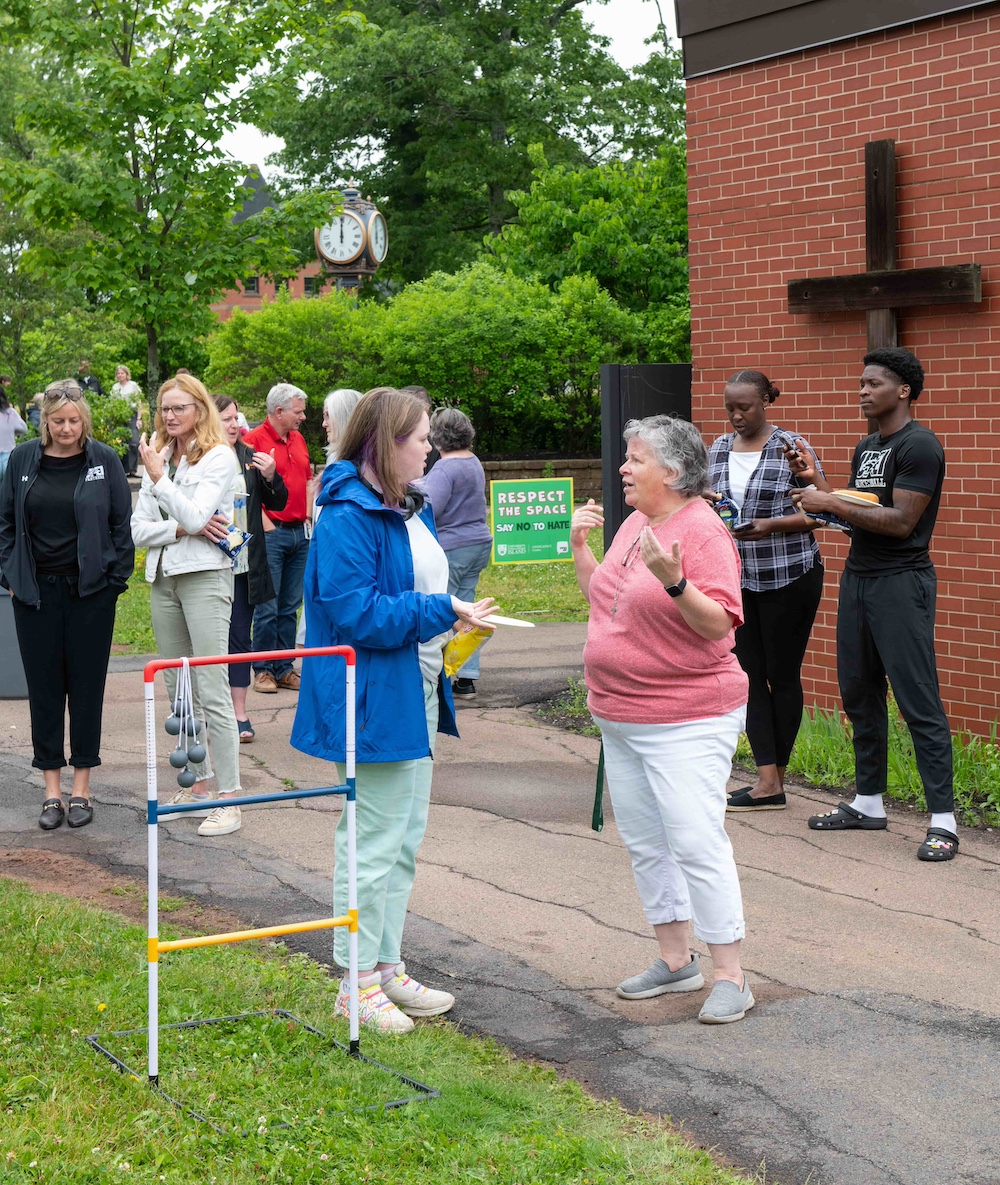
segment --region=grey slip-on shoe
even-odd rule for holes
[[[687,992],[697,990],[704,986],[704,979],[699,966],[697,954],[692,954],[691,960],[688,964],[676,971],[672,971],[664,960],[658,959],[644,972],[624,980],[616,987],[616,995],[625,999],[645,999],[672,992]]]
[[[716,982],[698,1017],[700,1022],[708,1024],[722,1024],[734,1022],[744,1018],[745,1013],[754,1006],[755,1001],[745,977],[742,989],[731,981],[723,980]]]

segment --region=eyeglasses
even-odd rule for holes
[[[49,399],[64,399],[72,401],[76,401],[82,398],[82,392],[78,386],[67,386],[61,387],[50,387],[46,389],[45,397]]]
[[[164,418],[173,417],[179,418],[188,409],[197,406],[193,403],[183,404],[185,405],[165,406],[161,407],[161,414]]]

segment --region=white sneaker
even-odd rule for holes
[[[414,1022],[394,1005],[383,992],[378,971],[368,976],[359,977],[359,1021],[364,1027],[398,1035],[409,1033],[415,1027]],[[344,976],[335,1003],[335,1011],[349,1018],[350,999],[347,975]]]
[[[178,805],[210,800],[211,795],[195,795],[190,788],[182,788],[168,801],[168,805]],[[169,817],[176,818],[191,817],[206,818],[212,813],[210,809],[183,812],[183,814]]]
[[[428,1017],[442,1014],[454,1007],[455,997],[448,992],[427,988],[406,973],[404,962],[396,966],[391,977],[382,983],[382,990],[390,1001],[409,1016]]]
[[[204,821],[197,830],[197,834],[204,836],[219,836],[232,833],[241,829],[241,815],[240,808],[235,806],[224,806],[215,808],[208,813]]]

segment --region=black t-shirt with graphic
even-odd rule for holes
[[[855,449],[851,470],[851,487],[861,492],[876,493],[882,506],[893,507],[893,489],[903,489],[930,495],[930,500],[911,535],[902,539],[854,528],[846,570],[861,576],[891,575],[899,572],[933,567],[928,550],[937,516],[945,470],[944,450],[934,433],[918,422],[912,421],[887,438],[875,433],[861,440]]]

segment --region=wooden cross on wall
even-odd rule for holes
[[[905,307],[982,302],[981,271],[979,263],[897,270],[896,160],[894,139],[867,142],[865,149],[866,272],[860,274],[791,280],[788,284],[788,308],[791,313],[867,311],[867,346],[868,350],[898,345],[897,311]]]

